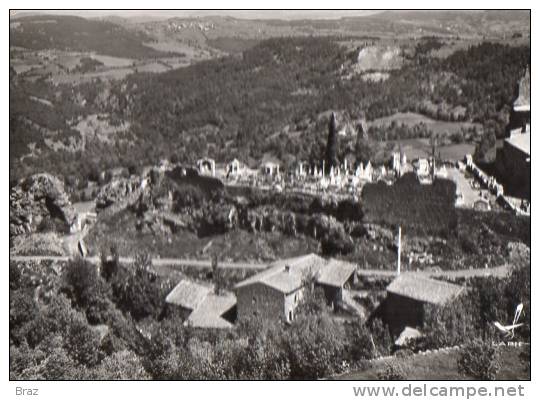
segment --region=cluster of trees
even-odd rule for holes
[[[74,72],[84,73],[91,72],[95,71],[98,68],[104,66],[104,64],[98,60],[95,59],[90,57],[83,57],[78,61],[81,63],[74,68]]]

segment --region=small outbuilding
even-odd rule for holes
[[[236,298],[233,293],[227,292],[220,294],[214,293],[214,289],[211,285],[206,286],[189,280],[182,280],[178,284],[166,297],[166,303],[176,308],[184,320],[184,325],[197,328],[231,328],[236,320]]]
[[[344,261],[333,259],[331,259],[325,267],[321,271],[315,283],[323,288],[327,301],[333,305],[339,302],[343,301],[343,293],[344,289],[348,289],[351,285],[355,283],[356,277],[356,265]]]
[[[395,337],[399,335],[406,327],[421,328],[424,322],[425,306],[430,304],[437,306],[442,306],[453,300],[462,293],[464,287],[442,281],[436,280],[414,273],[405,273],[398,276],[387,288],[387,296],[383,304],[383,319],[389,327],[391,334]]]

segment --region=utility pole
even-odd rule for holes
[[[398,242],[397,247],[398,245],[397,254],[397,273],[398,277],[400,275],[401,263],[401,226],[399,226],[398,229]]]

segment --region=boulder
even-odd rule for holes
[[[120,178],[112,181],[101,188],[96,198],[96,209],[103,209],[113,204],[118,203],[124,200],[133,193],[137,191],[141,187],[142,183],[139,178]]]

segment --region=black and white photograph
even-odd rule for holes
[[[374,392],[374,387],[392,388],[390,381],[415,383],[441,381],[449,386],[428,386],[416,397],[471,398],[482,395],[480,385],[462,395],[449,381],[484,381],[487,397],[525,396],[520,381],[531,382],[531,75],[531,9],[383,9],[230,9],[9,9],[9,101],[9,187],[9,396],[26,398],[41,381],[326,381],[348,382],[343,397],[404,397],[406,392]]]

